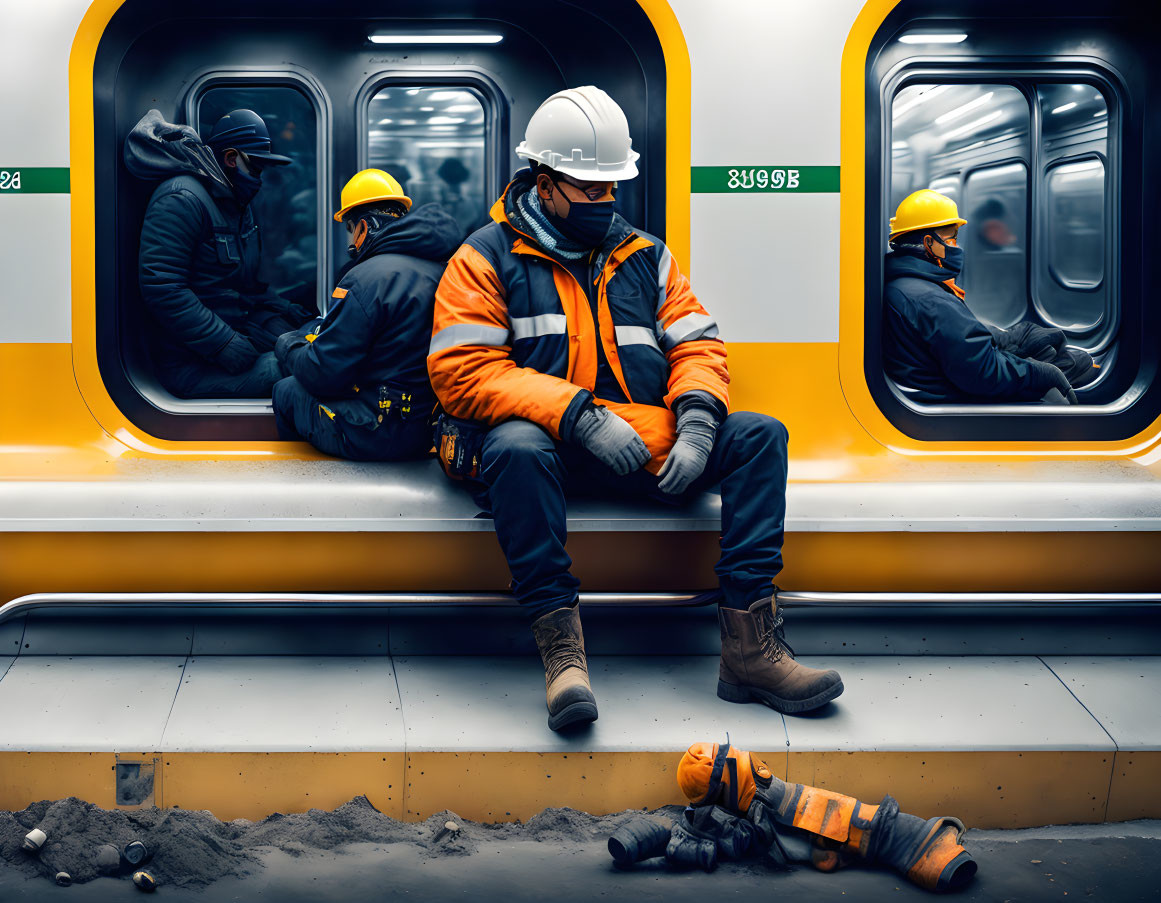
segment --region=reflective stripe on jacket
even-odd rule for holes
[[[630,422],[654,455],[647,468],[656,473],[676,438],[673,402],[687,391],[709,392],[728,409],[726,350],[713,319],[698,302],[687,280],[661,240],[633,229],[618,215],[603,246],[595,250],[588,269],[597,295],[599,325],[594,323],[587,295],[564,265],[511,225],[505,213],[506,192],[490,211],[494,221],[472,234],[450,260],[436,294],[433,334],[428,355],[429,376],[439,401],[451,415],[495,425],[513,418],[528,419],[559,439],[594,390],[598,368],[597,340],[629,404],[594,399]]]

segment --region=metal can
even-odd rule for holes
[[[25,836],[22,847],[26,851],[32,853],[39,853],[47,839],[45,832],[36,827]]]

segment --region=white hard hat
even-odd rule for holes
[[[531,117],[523,140],[514,152],[518,157],[537,162],[563,173],[584,181],[618,181],[632,179],[638,175],[636,160],[641,156],[632,149],[627,119],[619,105],[605,92],[593,85],[559,91],[544,101]]]

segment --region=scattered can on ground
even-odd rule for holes
[[[71,876],[68,872],[60,871],[55,876],[55,881],[57,885],[64,887],[70,886],[72,882]]]
[[[37,827],[28,833],[24,839],[22,847],[25,851],[32,853],[39,853],[47,839],[46,833]]]
[[[138,866],[148,861],[151,857],[152,853],[145,843],[136,840],[129,843],[124,847],[123,854],[124,859],[132,866]]]
[[[155,890],[157,886],[157,882],[148,871],[140,870],[133,873],[132,880],[135,886],[140,890],[146,892],[151,892]]]

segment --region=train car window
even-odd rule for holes
[[[936,21],[924,0],[897,0],[870,43],[865,72],[867,96],[865,180],[867,233],[864,279],[863,377],[880,411],[907,437],[935,442],[1026,441],[1118,441],[1137,436],[1161,415],[1161,310],[1149,295],[1148,198],[1156,193],[1145,112],[1153,89],[1141,70],[1156,51],[1131,16],[1129,0],[1109,0],[1096,14],[1084,0],[945,0]],[[987,394],[944,392],[933,375],[930,392],[906,380],[929,377],[921,356],[908,361],[887,312],[886,277],[898,264],[888,257],[888,222],[902,198],[924,187],[951,197],[968,223],[958,231],[964,266],[955,283],[974,315],[991,327],[1018,328],[1017,336],[995,338],[1018,349],[1027,325],[1063,331],[1063,344],[1088,353],[1099,366],[1071,372],[1078,404],[986,401]],[[1056,349],[1060,361],[1086,359]]]
[[[480,95],[470,88],[455,86],[426,87],[392,83],[379,88],[367,103],[367,158],[369,166],[386,170],[397,178],[415,205],[438,202],[454,217],[466,233],[482,224],[487,212],[485,157],[485,107]]]
[[[251,109],[260,115],[269,128],[274,151],[293,160],[288,166],[269,166],[262,172],[262,187],[253,200],[255,218],[259,226],[263,252],[263,279],[279,294],[296,303],[313,308],[318,307],[319,225],[322,215],[318,201],[318,123],[313,103],[298,88],[285,85],[211,85],[196,95],[196,122],[200,135],[207,135],[219,117],[238,108]]]
[[[234,0],[198,0],[195,15],[180,5],[146,0],[121,0],[100,37],[93,69],[94,220],[79,226],[93,234],[95,352],[103,389],[129,422],[157,439],[180,441],[274,441],[278,436],[268,397],[216,397],[174,392],[139,284],[141,232],[155,182],[135,176],[122,160],[125,140],[147,111],[157,108],[165,120],[205,130],[221,112],[249,106],[268,121],[275,151],[295,161],[282,169],[267,167],[254,204],[262,235],[262,281],[300,305],[324,310],[335,278],[347,261],[345,229],[330,219],[345,183],[359,170],[374,165],[394,172],[417,203],[438,201],[448,206],[465,231],[486,221],[489,206],[521,163],[512,151],[531,114],[546,96],[569,85],[598,84],[618,100],[629,119],[635,148],[642,156],[641,175],[618,191],[618,204],[634,224],[664,238],[672,170],[667,169],[667,77],[663,33],[638,0],[540,0],[532,16],[526,0],[490,0],[486,5],[449,0],[379,4],[356,0],[330,0],[323,16],[313,0],[241,4]],[[499,41],[476,44],[451,39],[482,32],[501,36]],[[388,34],[406,37],[400,44],[376,40]],[[675,98],[688,103],[679,81]]]
[[[965,266],[960,283],[967,293],[967,304],[981,320],[1007,329],[1029,317],[1027,237],[1028,165],[1022,160],[983,167],[972,171],[967,178],[961,212],[968,220],[968,226],[961,230],[961,245],[971,262],[970,268]]]
[[[1105,259],[1111,253],[1106,214],[1109,199],[1106,192],[1109,114],[1108,101],[1100,90],[1088,84],[1051,84],[1037,87],[1043,127],[1044,181],[1044,251],[1037,275],[1036,292],[1041,314],[1049,322],[1087,339],[1094,347],[1108,343],[1117,312],[1110,309],[1111,297],[1104,279]]]
[[[1027,317],[1031,306],[1027,285],[1027,208],[1030,143],[1030,107],[1024,95],[1015,86],[995,84],[918,84],[905,86],[895,96],[892,109],[892,145],[891,200],[895,206],[912,191],[927,187],[954,199],[970,225],[961,230],[960,241],[967,261],[959,283],[967,293],[966,302],[980,320],[1007,328]],[[893,166],[903,153],[911,160],[899,180]]]
[[[1049,264],[1053,277],[1062,287],[1072,289],[1091,289],[1099,286],[1103,278],[1103,247],[1105,192],[1105,167],[1100,159],[1092,159],[1079,162],[1061,164],[1049,170],[1046,182],[1048,208],[1047,229]]]

